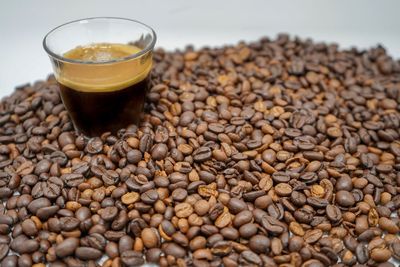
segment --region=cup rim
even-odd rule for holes
[[[137,20],[127,18],[117,17],[105,17],[99,16],[101,17],[92,17],[80,19],[75,20],[64,23],[54,28],[47,33],[43,39],[42,43],[43,47],[47,54],[56,59],[60,61],[71,63],[80,64],[86,64],[90,65],[101,64],[107,64],[112,63],[121,62],[133,59],[138,58],[152,50],[153,50],[156,42],[157,36],[154,30],[148,25]],[[152,41],[143,49],[137,53],[131,55],[126,57],[104,61],[98,61],[100,62],[92,61],[85,61],[81,60],[69,59],[55,53],[48,47],[47,42],[49,36],[56,31],[61,28],[68,25],[85,21],[99,20],[97,19],[109,19],[134,22],[141,25],[148,29],[151,33],[152,37]]]

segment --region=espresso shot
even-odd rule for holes
[[[65,53],[64,58],[74,60],[98,64],[94,67],[92,64],[80,65],[65,65],[61,70],[60,80],[58,79],[62,99],[73,121],[75,128],[79,129],[82,133],[88,136],[98,136],[105,132],[109,132],[115,133],[120,129],[130,124],[138,124],[143,108],[148,85],[148,73],[152,64],[141,64],[136,60],[123,65],[125,69],[134,68],[134,74],[127,72],[120,65],[120,60],[140,52],[141,49],[132,45],[100,43],[86,46],[79,46]],[[84,77],[93,77],[95,81],[88,84],[84,82]],[[101,65],[102,61],[112,61],[114,60],[118,62]],[[93,76],[94,72],[98,75],[97,79]],[[99,73],[103,69],[106,75]],[[77,77],[83,77],[79,83]],[[68,77],[73,77],[73,79],[68,79]]]
[[[141,113],[143,109],[149,79],[145,79],[124,89],[107,92],[84,92],[70,88],[60,83],[60,91],[64,104],[69,111],[71,117],[76,128],[80,130],[84,134],[88,136],[98,136],[105,132],[110,132],[115,133],[120,129],[130,124],[139,124]]]
[[[156,35],[153,29],[145,24],[135,20],[122,18],[108,17],[96,17],[68,22],[59,26],[50,31],[43,40],[43,46],[49,57],[54,71],[54,75],[59,85],[61,99],[65,107],[77,133],[81,133],[89,137],[100,136],[107,131],[115,135],[119,130],[133,124],[139,125],[141,119],[150,78],[149,77],[153,62],[153,51],[156,41]]]

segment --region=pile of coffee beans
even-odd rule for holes
[[[400,199],[400,62],[392,59],[381,46],[365,51],[355,49],[339,50],[337,45],[321,43],[280,35],[274,41],[266,38],[256,42],[212,49],[206,48],[195,50],[191,47],[177,52],[156,51],[151,87],[141,125],[128,127],[115,134],[105,133],[98,137],[89,138],[76,134],[60,99],[57,84],[53,78],[17,88],[12,95],[4,98],[0,104],[0,252],[1,266],[137,266],[146,263],[155,263],[161,266],[280,266],[284,267],[349,266],[394,266],[393,262],[400,258],[399,220]]]

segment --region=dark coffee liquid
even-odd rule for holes
[[[138,124],[142,113],[149,79],[147,77],[151,68],[151,54],[140,57],[124,60],[116,60],[125,58],[142,51],[137,46],[118,44],[99,43],[86,46],[79,46],[65,53],[64,57],[69,59],[82,61],[82,63],[70,62],[64,62],[57,79],[59,83],[62,100],[77,130],[88,136],[98,136],[105,132],[116,134],[118,130],[132,124]]]
[[[125,127],[129,124],[138,124],[143,109],[148,83],[147,78],[126,88],[108,92],[85,92],[72,89],[60,83],[60,90],[63,102],[67,109],[73,121],[76,128],[80,130],[84,134],[90,136],[98,136],[105,132],[109,131],[115,133],[121,128]]]

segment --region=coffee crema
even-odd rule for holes
[[[62,55],[66,59],[55,75],[60,86],[60,90],[64,104],[67,108],[76,128],[81,130],[86,135],[97,136],[107,131],[114,133],[130,124],[138,124],[143,109],[148,83],[147,78],[152,66],[152,57],[151,52],[140,54],[142,49],[136,46],[125,44],[103,43],[97,43],[85,46],[79,46],[66,52]]]

